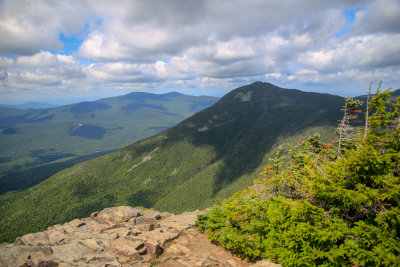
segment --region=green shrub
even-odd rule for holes
[[[249,189],[237,193],[220,205],[216,205],[207,213],[198,217],[197,227],[228,249],[247,259],[269,259],[287,266],[400,266],[400,151],[400,129],[399,112],[400,102],[391,100],[389,90],[382,92],[378,91],[370,103],[372,113],[366,135],[355,136],[351,146],[338,151],[333,144],[323,144],[318,137],[314,136],[292,148],[287,158],[276,157]]]

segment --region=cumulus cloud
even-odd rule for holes
[[[85,78],[84,69],[80,62],[76,61],[72,56],[58,55],[42,51],[31,56],[22,56],[18,58],[15,61],[9,58],[0,58],[0,70],[5,69],[6,71],[1,76],[5,76],[7,79],[1,79],[3,89],[16,90],[20,89],[27,90],[27,89],[31,90],[47,88],[47,90],[54,90],[54,85],[57,88],[63,87],[61,88],[75,87],[74,83],[78,82]]]
[[[7,53],[27,55],[31,55],[45,49],[59,49],[63,47],[63,43],[59,39],[60,34],[68,35],[74,33],[79,33],[87,20],[91,18],[90,10],[84,1],[36,1],[23,0],[19,1],[2,1],[0,5],[0,34],[1,38],[0,45],[0,52]]]
[[[396,34],[366,35],[358,37],[353,37],[342,43],[338,43],[334,48],[308,52],[300,55],[297,61],[302,65],[323,71],[336,71],[345,69],[362,67],[363,68],[382,68],[390,66],[400,66],[400,46],[398,45],[400,41],[400,33]]]
[[[330,84],[331,91],[338,86],[347,87],[351,82],[351,75],[356,75],[358,80],[381,76],[400,86],[399,70],[400,64],[400,22],[400,4],[398,0],[337,0],[333,1],[307,0],[303,1],[291,0],[280,1],[238,0],[215,1],[179,0],[163,1],[121,0],[117,3],[111,0],[67,1],[19,1],[5,0],[0,3],[0,85],[2,91],[44,88],[48,90],[95,90],[95,88],[156,90],[153,88],[200,88],[214,90],[218,87],[230,89],[259,79],[275,82],[280,85],[308,89],[304,86]],[[66,55],[56,54],[64,45],[59,35],[78,36],[83,41],[73,53]],[[346,12],[354,13],[354,21],[346,16]]]
[[[214,40],[216,45],[234,40],[239,40],[248,38],[257,39],[261,36],[270,35],[274,32],[283,39],[290,39],[295,47],[309,46],[312,41],[317,42],[323,41],[333,33],[338,31],[344,26],[345,20],[339,11],[345,6],[353,6],[345,1],[324,1],[310,0],[301,2],[297,1],[213,1],[209,0],[201,1],[189,1],[129,1],[118,7],[112,2],[103,2],[96,6],[96,12],[103,15],[103,21],[96,31],[90,34],[81,46],[80,51],[81,56],[100,61],[116,61],[121,60],[136,61],[154,61],[161,57],[178,55],[193,47],[207,46]],[[221,57],[227,56],[221,53]],[[246,49],[243,54],[250,50]]]
[[[398,33],[400,30],[400,24],[399,20],[400,16],[400,2],[397,0],[376,0],[369,4],[366,9],[357,12],[356,17],[354,23],[355,33],[362,33],[366,34],[380,32],[388,33],[389,32]]]

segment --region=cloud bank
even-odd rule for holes
[[[19,1],[5,0],[0,3],[0,95],[9,99],[51,93],[57,96],[65,96],[69,94],[98,96],[119,94],[134,90],[160,92],[175,90],[187,93],[220,95],[236,87],[257,80],[268,81],[282,86],[317,91],[353,95],[364,93],[370,80],[383,79],[386,85],[400,89],[400,0],[377,0],[373,1],[343,0],[328,1],[310,0],[303,1],[287,0],[283,1],[235,0],[213,1],[179,0],[159,1],[99,1]]]

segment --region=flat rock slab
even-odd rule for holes
[[[193,228],[197,217],[200,212],[187,212],[177,215],[152,211],[145,211],[127,206],[108,208],[91,214],[90,218],[76,219],[62,225],[55,225],[42,232],[29,234],[16,238],[14,244],[0,244],[0,266],[144,266],[160,266],[164,267],[173,266],[215,266],[238,267],[246,266],[269,267],[281,266],[267,261],[263,261],[253,264],[239,259],[222,248],[211,243],[204,234]]]

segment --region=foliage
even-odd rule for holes
[[[255,184],[247,190],[239,192],[220,205],[214,206],[207,214],[198,217],[197,226],[208,234],[210,239],[217,241],[246,259],[270,259],[288,266],[398,266],[400,262],[400,151],[400,139],[399,118],[400,102],[390,100],[390,90],[382,92],[378,91],[370,103],[372,113],[366,138],[361,134],[355,137],[353,146],[343,150],[341,157],[338,157],[338,151],[333,144],[322,143],[316,135],[290,149],[285,167],[275,168],[282,163],[276,158],[273,165],[267,166]]]

